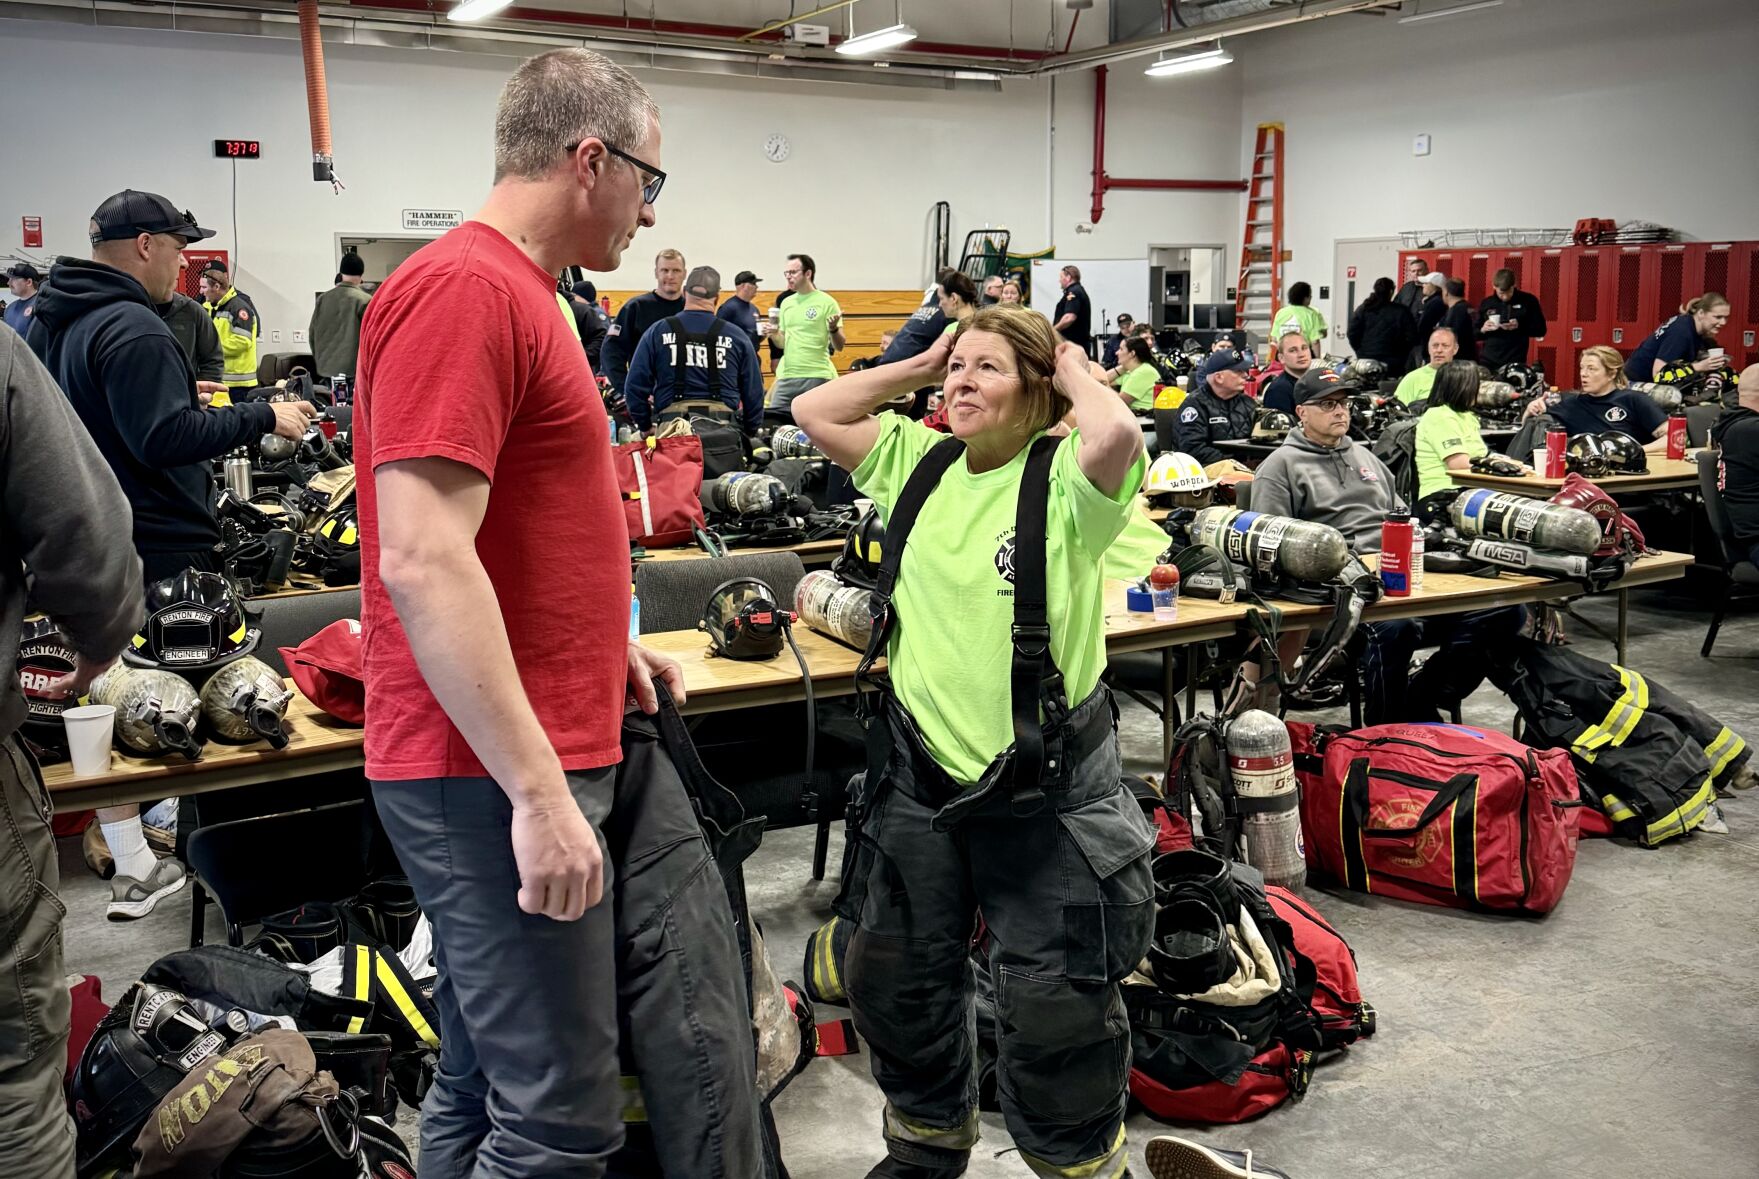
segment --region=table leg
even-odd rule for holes
[[[1627,662],[1629,588],[1622,588],[1618,591],[1617,602],[1617,614],[1616,645],[1618,660],[1622,667]]]
[[[1197,652],[1199,644],[1190,644],[1185,647],[1187,659],[1187,676],[1185,698],[1185,716],[1191,717],[1196,715],[1198,661]]]
[[[1170,764],[1175,729],[1179,718],[1176,704],[1178,689],[1176,681],[1174,648],[1169,646],[1162,649],[1163,675],[1162,691],[1163,749],[1162,764]]]

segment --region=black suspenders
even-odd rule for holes
[[[1061,674],[1050,657],[1046,546],[1050,472],[1059,438],[1046,435],[1033,442],[1022,475],[1016,511],[1013,618],[1011,634],[1013,653],[1010,681],[1014,741],[1013,782],[1017,806],[1035,802],[1020,792],[1039,795],[1045,755],[1039,712],[1042,705],[1048,722],[1059,722],[1066,713]],[[883,651],[895,620],[892,599],[907,540],[924,503],[966,447],[957,438],[949,438],[936,445],[916,466],[887,518],[883,559],[871,597],[872,635],[856,673],[858,684],[871,683],[870,668]]]

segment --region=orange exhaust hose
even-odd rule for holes
[[[317,0],[299,0],[297,7],[305,77],[314,164],[321,158],[326,164],[332,156],[332,142],[323,51],[320,30]],[[328,175],[320,175],[317,179],[329,179]]]

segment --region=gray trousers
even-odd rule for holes
[[[70,1003],[64,976],[61,931],[65,908],[55,893],[59,883],[54,840],[50,825],[51,801],[35,764],[14,733],[0,745],[0,1155],[6,1175],[20,1179],[71,1179],[74,1173],[75,1135],[63,1092]]]
[[[790,378],[774,380],[766,407],[778,410],[788,410],[793,399],[810,390],[828,382],[829,378]]]
[[[614,872],[604,833],[613,798],[614,767],[566,775],[576,800],[599,836],[605,867],[605,899],[574,923],[521,912],[517,902],[519,877],[510,842],[511,805],[497,783],[484,777],[373,782],[374,805],[435,934],[437,980],[433,996],[440,1020],[441,1050],[437,1078],[422,1107],[420,1170],[434,1179],[534,1179],[544,1176],[599,1179],[623,1140],[619,1087]]]

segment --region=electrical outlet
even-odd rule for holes
[[[297,343],[305,343],[307,338],[305,329],[295,329],[293,333],[293,340]]]
[[[279,343],[281,342],[283,333],[281,330],[277,329],[271,332],[271,338],[272,342]]]

